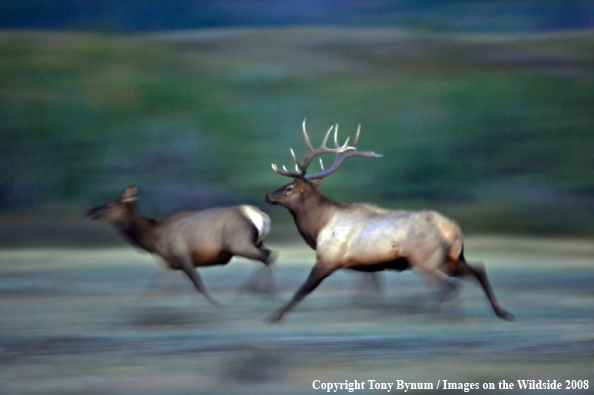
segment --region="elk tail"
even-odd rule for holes
[[[258,233],[255,245],[260,245],[260,244],[270,231],[271,223],[269,216],[255,207],[247,205],[242,205],[241,208],[243,213],[249,221],[253,224],[256,229]]]
[[[458,260],[462,262],[466,262],[466,260],[464,256],[464,244],[462,244],[460,255],[459,254]]]

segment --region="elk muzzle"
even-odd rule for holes
[[[123,208],[119,205],[112,203],[100,206],[89,209],[86,213],[86,217],[91,220],[96,220],[108,222],[113,222],[123,217]]]
[[[89,209],[86,213],[85,217],[91,220],[97,220],[101,218],[102,216],[103,206],[98,206],[100,207],[96,207]]]
[[[277,202],[274,196],[274,193],[268,193],[265,198],[266,202],[271,205],[276,205],[277,203]]]

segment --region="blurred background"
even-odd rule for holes
[[[594,346],[592,305],[594,269],[594,2],[586,0],[514,1],[290,0],[151,0],[5,0],[0,2],[0,394],[301,394],[313,391],[311,381],[340,382],[356,380],[495,383],[523,379],[570,381],[570,395],[591,393]],[[413,272],[382,274],[383,293],[371,294],[362,277],[340,271],[331,276],[277,326],[261,321],[284,303],[305,279],[314,260],[285,209],[265,205],[263,196],[290,181],[271,170],[271,163],[293,167],[290,147],[301,157],[305,149],[300,125],[305,117],[312,142],[317,146],[330,126],[338,123],[341,142],[362,126],[358,149],[383,153],[380,159],[352,158],[323,183],[322,191],[340,202],[366,201],[390,208],[438,210],[459,222],[466,233],[466,255],[470,262],[484,261],[500,303],[519,318],[514,324],[494,318],[482,291],[470,281],[459,298],[445,305],[435,303],[431,289]],[[195,292],[183,274],[168,272],[147,254],[139,254],[107,225],[85,220],[86,209],[115,200],[130,183],[141,186],[140,208],[148,217],[161,218],[179,211],[242,203],[256,204],[270,214],[273,224],[267,246],[279,253],[275,278],[278,296],[236,295],[257,264],[236,258],[227,266],[199,270],[207,288],[222,306],[216,309]]]
[[[289,148],[302,155],[301,121],[305,118],[314,144],[318,144],[329,126],[338,122],[342,139],[354,134],[359,123],[363,126],[359,148],[383,153],[382,159],[356,158],[327,180],[322,190],[341,202],[367,201],[393,208],[433,208],[452,216],[469,232],[589,236],[594,234],[594,110],[594,4],[589,1],[447,1],[244,1],[16,1],[0,3],[0,213],[4,226],[0,242],[14,244],[29,236],[38,243],[79,243],[94,233],[77,222],[86,208],[115,199],[127,184],[140,184],[143,195],[141,206],[149,216],[161,217],[180,210],[247,202],[266,208],[262,196],[289,181],[270,170],[270,163],[292,165]],[[285,211],[269,208],[279,235],[294,226]],[[63,234],[74,226],[81,228],[75,235]]]

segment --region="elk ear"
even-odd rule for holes
[[[127,187],[123,192],[121,197],[121,201],[126,202],[131,202],[139,199],[139,187],[135,185],[134,185]]]
[[[324,178],[319,178],[321,179],[315,179],[311,180],[311,182],[317,190],[318,189],[319,189],[323,183]]]

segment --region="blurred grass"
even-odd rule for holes
[[[304,243],[270,244],[270,248],[281,253],[273,276],[280,293],[275,297],[236,294],[259,264],[243,259],[233,259],[229,265],[199,269],[207,288],[221,304],[217,309],[200,296],[181,272],[168,271],[148,254],[140,254],[131,248],[39,249],[0,249],[0,380],[4,394],[246,394],[302,394],[312,390],[312,381],[337,382],[364,380],[426,382],[514,382],[519,379],[591,380],[594,347],[592,305],[594,270],[594,244],[589,240],[511,237],[468,237],[468,260],[485,262],[499,301],[517,316],[516,323],[496,319],[479,285],[467,281],[458,299],[439,305],[433,295],[434,290],[413,272],[382,274],[384,290],[380,295],[365,289],[360,276],[346,271],[336,271],[277,325],[269,325],[261,320],[281,306],[306,279],[315,255]],[[560,391],[571,395],[591,393],[590,389]]]
[[[594,235],[594,136],[594,32],[535,36],[440,35],[421,32],[365,29],[256,29],[185,32],[156,35],[127,36],[68,33],[2,32],[0,40],[0,208],[5,215],[32,209],[70,214],[114,198],[129,182],[145,186],[146,210],[161,216],[181,208],[248,202],[263,206],[263,195],[288,182],[270,169],[270,163],[291,164],[289,148],[304,152],[300,126],[304,116],[315,145],[330,125],[339,122],[341,136],[353,135],[358,124],[363,125],[359,148],[384,153],[383,159],[354,159],[326,181],[323,191],[341,201],[369,201],[390,207],[439,209],[459,221],[467,231]],[[288,224],[290,216],[280,209],[269,209],[275,223]]]

